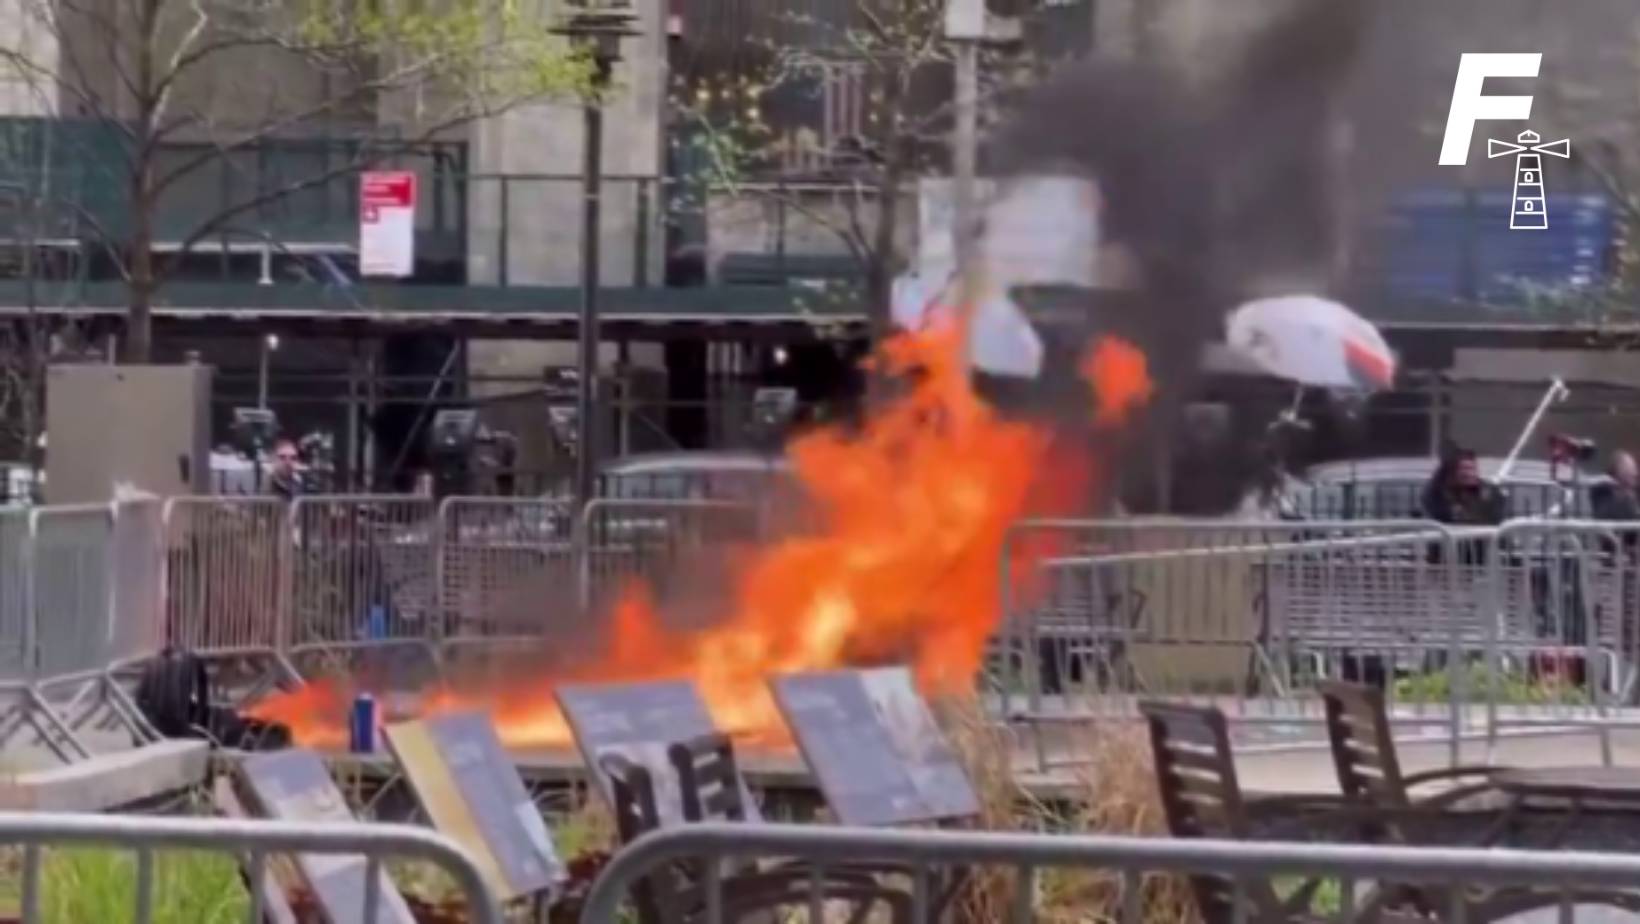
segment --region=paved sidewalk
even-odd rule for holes
[[[1540,733],[1513,733],[1499,738],[1495,749],[1490,755],[1485,740],[1465,740],[1460,751],[1460,763],[1524,767],[1585,766],[1602,764],[1600,736],[1594,731],[1575,730]],[[1278,791],[1313,793],[1334,793],[1338,791],[1330,752],[1324,748],[1237,754],[1238,773],[1244,789],[1263,792]],[[1447,766],[1450,758],[1446,741],[1411,742],[1402,740],[1397,749],[1404,771],[1409,773]],[[1612,765],[1640,767],[1640,731],[1610,731]]]

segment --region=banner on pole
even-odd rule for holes
[[[416,174],[409,171],[367,171],[361,175],[360,198],[360,241],[359,254],[361,275],[403,277],[412,275],[414,267],[415,210],[417,194]]]

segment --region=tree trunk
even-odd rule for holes
[[[123,361],[132,365],[152,362],[152,304],[157,285],[153,246],[153,225],[155,206],[153,158],[157,139],[160,98],[156,90],[156,44],[159,38],[159,17],[161,0],[145,0],[140,7],[136,40],[136,76],[133,97],[138,135],[131,165],[130,202],[132,228],[127,255],[128,279],[128,301]]]
[[[151,212],[147,207],[134,201],[132,218],[134,225],[130,241],[128,293],[125,339],[124,362],[131,364],[146,364],[152,361],[152,306],[155,283],[152,243]]]
[[[877,144],[884,162],[877,189],[878,205],[877,221],[873,229],[866,269],[866,309],[869,331],[873,343],[879,342],[892,331],[892,289],[898,260],[896,252],[899,196],[906,172],[905,155],[900,120],[901,89],[897,80],[889,79],[885,88],[883,116],[878,122],[882,127]]]
[[[24,443],[22,457],[26,462],[30,475],[30,490],[39,498],[40,474],[44,461],[38,444],[43,429],[49,336],[38,312],[38,295],[36,283],[36,250],[38,246],[40,203],[36,197],[29,200],[29,220],[23,256],[23,268],[26,320],[24,347],[26,351],[26,366],[22,407]]]

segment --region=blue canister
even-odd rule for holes
[[[354,753],[373,753],[376,749],[375,745],[377,722],[377,704],[371,693],[365,692],[357,696],[352,704],[350,727],[350,750]]]

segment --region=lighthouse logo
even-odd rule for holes
[[[1553,155],[1567,160],[1570,156],[1570,141],[1566,139],[1540,145],[1541,136],[1529,129],[1519,134],[1515,143],[1488,139],[1488,158],[1495,158],[1516,153],[1516,164],[1511,209],[1510,228],[1514,230],[1547,230],[1549,226],[1544,193],[1544,177],[1542,155]]]
[[[1533,96],[1488,95],[1483,91],[1486,78],[1537,78],[1543,55],[1536,53],[1464,53],[1461,58],[1439,162],[1443,166],[1465,166],[1477,121],[1526,121],[1531,115]],[[1510,227],[1517,230],[1547,230],[1549,226],[1545,199],[1544,154],[1565,159],[1570,158],[1570,139],[1544,143],[1539,134],[1527,128],[1511,142],[1488,138],[1488,158],[1516,155]]]

